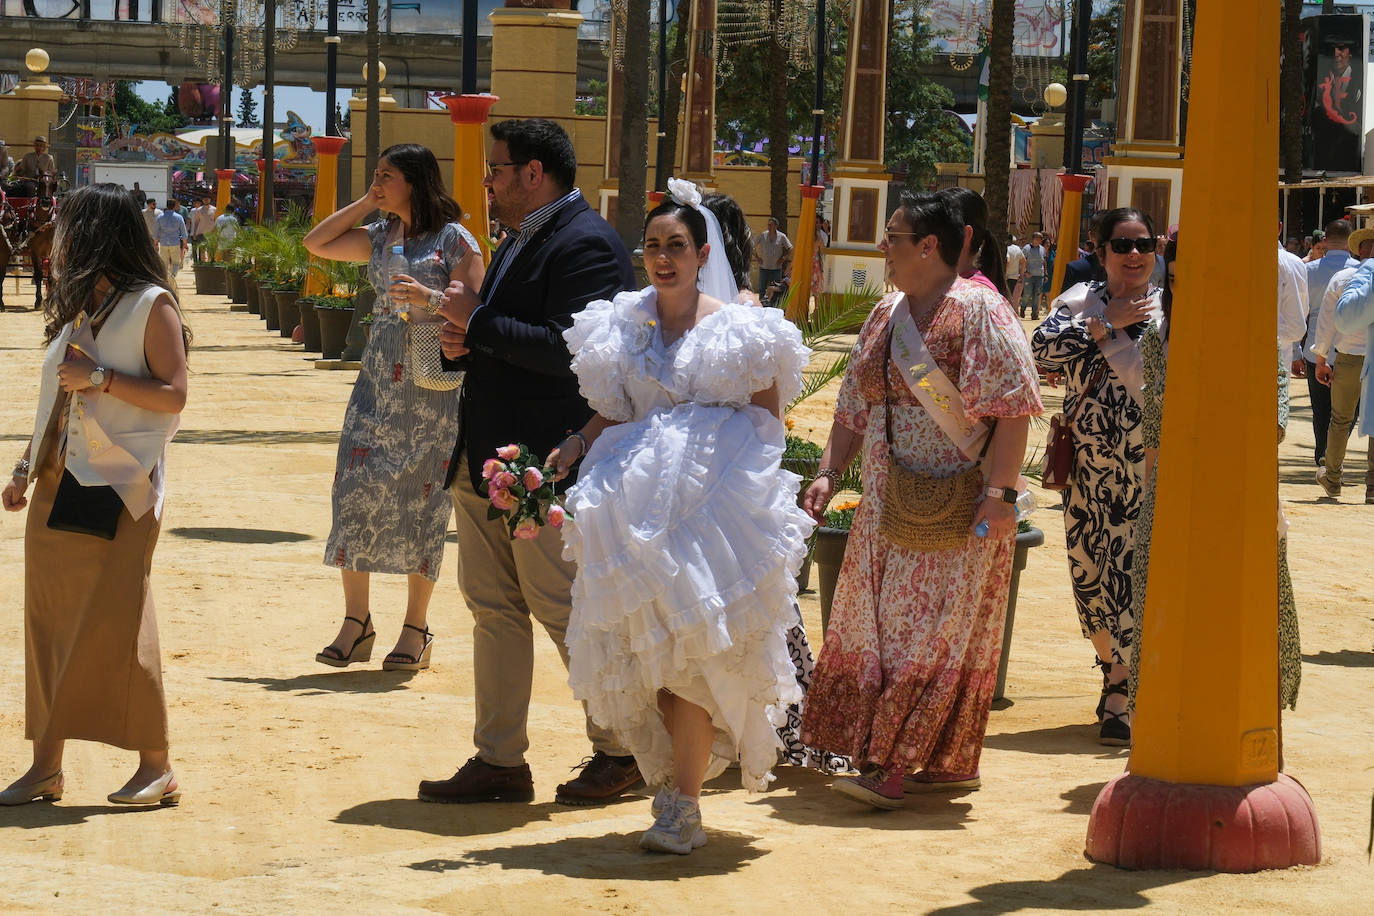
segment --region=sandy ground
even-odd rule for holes
[[[375,663],[338,672],[315,664],[312,656],[332,637],[342,611],[337,573],[321,564],[336,439],[354,373],[320,371],[255,317],[230,312],[223,297],[191,297],[187,311],[196,335],[189,406],[169,455],[169,494],[154,574],[175,762],[186,796],[178,809],[113,809],[104,799],[132,770],[132,754],[80,741],[68,746],[64,800],[0,811],[0,911],[388,912],[918,912],[979,914],[1152,908],[1156,912],[1368,913],[1374,877],[1367,855],[1374,741],[1368,713],[1374,618],[1368,586],[1374,514],[1348,466],[1346,497],[1339,506],[1316,499],[1305,388],[1296,385],[1292,433],[1281,451],[1282,495],[1293,522],[1290,553],[1302,620],[1305,664],[1299,710],[1284,717],[1287,765],[1314,797],[1324,835],[1321,866],[1244,876],[1177,872],[1129,872],[1088,862],[1082,853],[1090,806],[1103,784],[1123,770],[1127,753],[1098,746],[1091,719],[1099,678],[1072,611],[1059,513],[1041,510],[1034,519],[1047,535],[1021,581],[1007,693],[1012,705],[993,712],[982,764],[984,788],[964,796],[916,798],[898,813],[876,813],[834,796],[818,773],[784,768],[771,792],[750,796],[726,775],[703,798],[710,845],[684,859],[641,853],[634,844],[650,818],[643,796],[597,810],[556,806],[552,792],[588,750],[554,646],[540,637],[530,731],[537,800],[529,805],[437,806],[415,800],[417,779],[446,777],[472,753],[471,624],[447,564],[433,601],[434,667],[415,676],[378,670],[401,622],[405,586],[393,577],[376,577],[372,607],[379,634]],[[23,730],[22,513],[0,518],[0,785],[28,766]],[[0,430],[9,462],[29,435],[40,358],[37,314],[0,314],[5,384]],[[800,428],[823,436],[829,413],[823,403],[798,414]],[[820,631],[815,593],[801,598],[810,631]],[[1245,456],[1207,457],[1223,469]],[[1349,465],[1363,469],[1363,443]]]

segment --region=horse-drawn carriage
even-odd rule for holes
[[[0,182],[0,310],[4,309],[4,280],[9,277],[13,268],[18,268],[20,275],[31,275],[35,288],[34,309],[41,307],[44,281],[49,279],[49,267],[57,208],[56,182],[53,176],[45,174],[38,179],[18,179],[8,182]]]

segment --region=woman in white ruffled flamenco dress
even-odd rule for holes
[[[813,523],[797,506],[798,477],[779,468],[784,442],[781,407],[797,394],[810,351],[782,312],[725,301],[698,290],[698,271],[706,289],[734,288],[720,251],[715,217],[701,209],[694,184],[672,181],[672,196],[648,215],[643,256],[652,286],[588,305],[565,334],[581,390],[598,414],[548,457],[561,474],[586,452],[577,483],[567,495],[566,555],[578,563],[568,634],[571,687],[596,721],[611,728],[633,753],[649,786],[659,788],[651,809],[656,821],[640,840],[643,849],[684,854],[705,844],[698,801],[702,782],[738,758],[745,788],[763,791],[782,744],[776,730],[801,695],[784,635],[794,621],[795,579]]]

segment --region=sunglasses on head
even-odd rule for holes
[[[1156,246],[1156,240],[1152,237],[1131,238],[1119,237],[1108,240],[1107,245],[1114,253],[1123,255],[1130,253],[1133,249],[1142,254],[1152,253]]]

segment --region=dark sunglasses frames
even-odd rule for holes
[[[1142,254],[1154,253],[1156,246],[1156,240],[1152,237],[1133,238],[1120,237],[1110,239],[1107,244],[1114,253],[1122,255],[1130,253],[1133,249]]]

